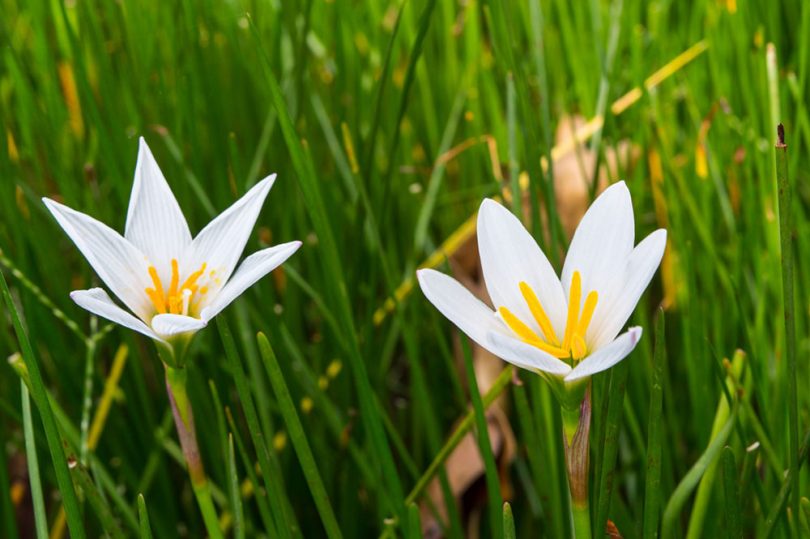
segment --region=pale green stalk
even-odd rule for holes
[[[584,399],[578,407],[562,407],[563,431],[563,437],[570,495],[571,499],[571,517],[575,539],[591,539],[591,528],[588,489],[589,453],[589,439],[591,416],[591,406],[590,387],[587,388]]]
[[[197,441],[192,409],[187,392],[187,371],[183,368],[176,369],[166,365],[166,386],[184,458],[186,462],[194,493],[201,511],[208,534],[211,539],[220,539],[224,537],[220,528],[217,514],[212,500],[210,486],[205,473]]]

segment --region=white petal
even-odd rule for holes
[[[560,340],[564,332],[567,303],[563,289],[552,266],[534,239],[516,217],[504,207],[493,200],[484,199],[479,210],[477,229],[479,250],[484,277],[488,291],[496,309],[505,305],[526,324],[538,331],[539,329],[520,291],[519,284],[523,280],[533,288]]]
[[[621,287],[617,292],[612,302],[602,304],[603,311],[597,320],[596,314],[589,330],[588,340],[595,350],[613,340],[627,321],[635,308],[642,294],[646,289],[660,264],[666,246],[667,232],[663,229],[659,229],[647,236],[632,252],[628,261]]]
[[[622,360],[634,349],[642,334],[642,327],[633,327],[609,344],[587,357],[578,365],[565,377],[565,381],[569,382],[583,378],[606,370],[613,366]]]
[[[200,316],[203,320],[209,321],[253,284],[287,260],[301,245],[301,241],[294,241],[261,250],[251,255],[244,260],[223,288],[215,296],[209,305],[201,309]]]
[[[142,319],[147,319],[155,311],[144,290],[152,285],[148,272],[148,264],[145,256],[140,250],[103,223],[47,198],[42,200],[54,217],[82,253],[104,283],[126,306]]]
[[[212,293],[216,293],[218,289],[226,283],[243,251],[266,197],[275,180],[275,174],[258,183],[242,197],[207,225],[194,239],[186,251],[186,255],[182,257],[180,271],[181,275],[187,275],[197,270],[205,263],[208,273],[215,271],[214,281],[209,287]]]
[[[579,271],[582,279],[582,302],[590,291],[596,290],[599,295],[599,300],[594,317],[595,322],[601,311],[599,304],[612,302],[616,293],[615,280],[624,271],[634,244],[634,217],[630,194],[624,182],[618,182],[607,189],[596,199],[586,213],[578,226],[571,243],[564,264],[561,279],[566,295],[568,294],[574,271]]]
[[[563,361],[546,353],[541,350],[507,334],[493,331],[489,333],[490,351],[505,360],[521,368],[535,372],[543,372],[557,376],[565,376],[571,371],[571,367]]]
[[[70,293],[70,296],[76,304],[92,313],[118,324],[141,333],[153,339],[162,340],[145,323],[130,313],[126,311],[114,303],[104,289],[97,288],[86,290],[77,290]]]
[[[490,349],[487,336],[489,332],[496,328],[497,320],[494,312],[453,278],[435,270],[424,269],[417,271],[417,276],[421,289],[429,301],[449,320],[474,341],[485,348]]]
[[[188,225],[172,192],[142,136],[139,140],[139,151],[125,229],[125,237],[142,251],[159,272],[161,279],[167,282],[170,278],[171,258],[179,259],[192,240]]]
[[[151,324],[152,328],[156,333],[165,338],[169,338],[184,333],[195,332],[203,328],[208,324],[205,321],[187,316],[176,314],[158,314],[152,319]]]

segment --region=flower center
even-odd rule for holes
[[[541,331],[542,337],[505,307],[499,307],[498,311],[504,321],[523,341],[540,349],[555,357],[562,359],[571,358],[576,362],[585,357],[588,353],[585,336],[597,304],[599,294],[595,291],[590,291],[587,295],[580,311],[582,293],[581,276],[579,272],[575,271],[572,278],[568,301],[568,309],[565,330],[562,341],[558,339],[553,327],[533,289],[525,282],[520,282],[520,291]]]
[[[154,286],[153,288],[146,288],[145,291],[151,300],[158,314],[166,314],[166,313],[187,315],[195,294],[203,295],[207,293],[207,287],[198,285],[198,281],[205,271],[206,263],[202,264],[198,270],[190,274],[183,283],[179,285],[179,272],[177,259],[171,259],[172,273],[168,290],[164,288],[155,266],[149,266],[148,270]]]

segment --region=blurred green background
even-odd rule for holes
[[[266,174],[279,173],[247,250],[301,238],[305,246],[282,268],[256,285],[220,316],[234,334],[238,353],[228,358],[216,324],[197,336],[190,383],[201,448],[229,533],[273,536],[276,504],[287,509],[294,536],[318,537],[324,532],[255,342],[256,331],[266,332],[273,345],[342,530],[346,537],[418,535],[417,510],[405,507],[406,497],[470,407],[469,385],[454,329],[415,289],[377,325],[373,313],[475,211],[483,197],[510,194],[526,174],[525,205],[515,204],[559,269],[567,239],[553,188],[602,175],[607,182],[625,178],[633,195],[638,239],[662,225],[669,229],[669,254],[630,322],[646,327],[643,342],[621,366],[594,379],[591,494],[594,520],[610,519],[624,537],[641,536],[644,519],[656,519],[690,469],[717,437],[716,411],[733,399],[733,428],[718,466],[699,470],[704,494],[676,496],[672,534],[683,537],[691,520],[699,536],[734,536],[737,516],[747,536],[789,536],[783,491],[791,440],[808,426],[807,372],[810,238],[808,203],[810,3],[800,1],[698,0],[692,2],[624,0],[461,1],[154,1],[0,0],[0,264],[25,323],[71,453],[81,464],[88,536],[138,534],[137,494],[143,493],[155,537],[201,537],[205,531],[182,465],[157,355],[146,338],[92,319],[69,300],[68,291],[98,284],[92,270],[42,206],[40,196],[53,197],[122,231],[140,136],[145,136],[195,232]],[[540,379],[522,372],[523,386],[507,385],[507,415],[514,430],[514,458],[501,472],[502,493],[472,488],[438,526],[446,536],[501,536],[500,496],[511,500],[518,536],[566,536],[567,491],[559,435],[559,413]],[[19,377],[5,361],[0,366],[0,536],[34,533]],[[777,122],[786,124],[795,231],[799,431],[789,425],[790,379],[785,352],[774,142]],[[574,114],[603,127],[568,153],[577,174],[564,178],[551,152],[559,125]],[[49,530],[58,527],[60,505],[48,446],[36,410],[29,440],[36,446]],[[662,385],[651,384],[655,311],[662,302],[667,313]],[[102,395],[121,344],[129,349],[119,381],[106,399]],[[81,448],[102,405],[111,405],[95,448]],[[5,309],[0,356],[20,350]],[[723,390],[727,364],[741,349],[738,377]],[[632,147],[632,159],[605,166],[620,147]],[[261,431],[247,428],[245,407],[255,407]],[[265,443],[273,473],[255,465]],[[663,410],[650,413],[651,396],[663,393]],[[807,503],[792,522],[805,531]],[[691,48],[693,59],[678,65],[669,62]],[[800,475],[800,495],[808,496],[806,471]],[[636,88],[623,108],[612,104]],[[240,364],[248,383],[237,385]],[[499,473],[485,457],[490,478]],[[667,65],[666,77],[649,78]]]

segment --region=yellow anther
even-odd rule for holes
[[[585,336],[590,323],[598,301],[598,293],[595,291],[590,291],[585,300],[581,317],[577,325],[575,333],[583,337]]]
[[[542,340],[538,335],[505,307],[500,307],[499,312],[505,323],[522,339],[526,342],[558,358],[564,358],[568,356],[568,352],[555,346],[550,345]]]
[[[173,314],[181,314],[182,310],[183,301],[181,296],[177,294],[169,297],[168,301],[169,305],[169,312]]]
[[[562,345],[558,341],[554,328],[545,312],[539,299],[532,288],[525,282],[519,282],[520,291],[533,316],[541,330],[545,339],[541,338],[536,332],[505,307],[500,307],[498,311],[506,325],[520,338],[525,342],[561,359],[571,359],[575,363],[584,358],[588,352],[585,336],[595,311],[598,301],[598,294],[595,290],[589,291],[582,305],[582,282],[580,273],[576,270],[572,276],[571,286],[569,290],[568,307],[564,337]]]
[[[554,329],[533,289],[525,282],[520,282],[519,286],[522,294],[531,312],[541,329],[547,341],[555,346],[559,346],[559,342],[556,336]]]
[[[172,270],[172,274],[168,294],[169,298],[177,294],[177,287],[179,283],[179,272],[177,259],[172,259],[171,262]]]
[[[571,341],[579,316],[581,297],[581,277],[578,271],[573,272],[571,287],[569,291],[568,312],[565,331],[562,348],[566,350],[570,350]]]
[[[154,285],[154,288],[148,288],[145,290],[156,309],[158,313],[162,314],[166,313],[166,308],[164,292],[162,283],[155,267],[153,266],[149,266],[148,271]]]
[[[163,296],[158,294],[156,290],[152,288],[145,289],[148,296],[152,302],[156,310],[160,314],[165,314],[166,312],[165,304]]]
[[[192,273],[186,280],[181,287],[181,289],[191,289],[193,286],[196,291],[196,281],[205,273],[206,263],[203,263],[199,270]]]
[[[574,333],[571,344],[571,355],[574,360],[578,361],[582,359],[587,353],[587,347],[583,337],[579,333]]]
[[[149,266],[148,271],[154,286],[153,288],[146,288],[145,292],[152,302],[157,313],[162,314],[167,313],[188,315],[189,310],[194,305],[193,298],[199,287],[197,282],[205,272],[206,265],[204,262],[200,269],[190,274],[183,283],[179,285],[180,278],[179,265],[177,259],[171,259],[171,265],[172,271],[170,285],[168,290],[164,289],[158,273],[154,266]]]

